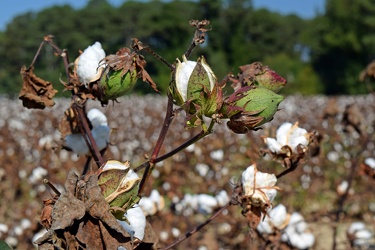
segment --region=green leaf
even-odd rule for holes
[[[12,250],[12,249],[5,241],[1,240],[0,241],[0,249],[3,250]]]

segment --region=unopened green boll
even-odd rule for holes
[[[278,106],[284,97],[264,88],[257,88],[245,87],[238,91],[228,100],[233,101],[226,104],[226,108],[222,110],[229,112],[225,115],[231,120],[227,124],[232,131],[236,133],[246,133],[251,130],[253,130],[271,120],[278,109]]]
[[[102,77],[100,82],[100,86],[102,90],[102,96],[101,101],[106,102],[110,100],[114,100],[124,95],[133,88],[137,81],[137,72],[135,69],[131,71],[130,70],[125,73],[122,69],[120,70],[114,70],[108,67],[105,71]]]

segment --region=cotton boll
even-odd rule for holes
[[[223,150],[219,149],[220,150],[211,151],[210,153],[210,157],[215,160],[219,162],[223,160],[224,156],[224,154]]]
[[[139,205],[135,205],[135,206],[127,211],[124,215],[129,223],[125,222],[127,221],[122,221],[118,220],[122,227],[130,234],[134,237],[138,238],[139,240],[143,240],[145,231],[146,223],[146,218],[142,210]]]
[[[149,215],[154,215],[157,211],[156,205],[155,204],[153,200],[148,197],[142,197],[140,201],[139,200],[139,204],[143,211],[146,216]]]
[[[361,222],[353,222],[350,226],[348,230],[348,233],[351,234],[355,233],[355,232],[360,230],[365,229],[365,224]]]
[[[375,159],[373,158],[366,158],[365,161],[364,161],[366,165],[367,165],[373,169],[375,169]]]
[[[223,206],[227,204],[230,200],[230,198],[225,190],[223,190],[219,192],[220,193],[215,196],[215,197],[217,201],[218,206]]]
[[[110,129],[108,126],[104,125],[99,125],[101,126],[94,127],[91,132],[92,132],[92,135],[95,140],[96,143],[99,150],[99,151],[107,147],[109,141],[110,133]]]
[[[79,155],[84,155],[88,153],[88,147],[82,135],[80,134],[70,134],[65,137],[65,139],[66,145],[74,152]]]
[[[269,220],[265,219],[266,220],[262,220],[259,224],[258,223],[257,230],[259,233],[272,234],[274,231],[273,227],[270,225]]]
[[[65,139],[67,147],[69,147],[74,152],[79,155],[85,155],[89,154],[89,149],[84,138],[81,134],[69,134],[71,135],[67,135]],[[97,145],[99,151],[107,147],[109,141],[110,131],[109,127],[104,125],[99,125],[101,126],[94,127],[91,132],[94,139]]]
[[[215,197],[205,194],[199,194],[198,196],[197,194],[198,200],[198,211],[204,214],[208,214],[212,213],[213,209],[213,208],[217,207],[218,203]]]
[[[105,58],[105,53],[100,43],[96,41],[93,45],[86,48],[82,54],[77,58],[75,63],[77,69],[77,73],[81,81],[84,85],[88,85],[91,82],[98,80],[105,65],[99,65],[100,61]]]
[[[268,147],[271,152],[276,153],[280,153],[281,151],[282,144],[281,146],[280,143],[279,143],[273,138],[264,138],[264,140]]]
[[[87,114],[87,117],[90,121],[93,127],[97,127],[98,126],[103,125],[107,126],[108,125],[107,118],[99,109],[94,108],[90,110],[89,110]]]
[[[31,184],[35,184],[41,181],[48,173],[48,171],[42,167],[38,167],[34,169],[33,170],[31,176],[30,175],[29,180]]]
[[[287,218],[288,220],[288,216],[285,205],[280,204],[279,205],[273,208],[268,214],[270,220],[275,227],[279,229],[282,229],[282,226],[285,225]]]

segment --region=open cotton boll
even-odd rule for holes
[[[268,214],[269,219],[270,221],[276,228],[281,229],[285,225],[288,218],[288,216],[285,205],[280,204],[279,205],[273,208]]]
[[[89,154],[89,149],[84,138],[81,134],[71,134],[66,136],[65,141],[66,141],[66,145],[74,152],[78,154],[79,155],[85,155]],[[109,127],[101,125],[101,126],[94,127],[91,132],[99,150],[99,151],[107,147],[109,141],[110,131]]]
[[[103,125],[107,126],[108,125],[107,121],[107,117],[98,109],[94,108],[90,110],[89,110],[87,114],[87,116],[91,123],[93,127],[97,127],[98,126]]]
[[[215,196],[215,197],[217,201],[218,206],[223,206],[227,204],[230,200],[230,198],[226,191],[224,190],[223,190],[219,192],[220,193]]]
[[[129,223],[125,221],[118,220],[122,227],[133,237],[135,237],[139,239],[139,240],[143,240],[145,232],[146,222],[146,218],[142,210],[139,205],[134,205],[134,207],[129,209],[124,215]]]
[[[107,147],[107,146],[109,142],[110,133],[110,129],[108,126],[104,125],[100,125],[93,128],[91,132],[99,150],[99,151]]]
[[[156,205],[155,204],[153,200],[148,197],[142,197],[138,204],[139,204],[143,211],[146,216],[150,215],[154,215],[157,211]]]
[[[189,61],[185,60],[181,63],[180,61],[179,63],[180,67],[179,65],[177,72],[176,70],[176,82],[178,82],[177,88],[181,96],[184,101],[187,101],[187,92],[189,79],[197,63],[196,61]]]
[[[259,171],[256,171],[256,166],[257,165],[253,164],[246,169],[242,174],[242,179],[241,181],[243,189],[244,194],[251,197],[251,201],[252,205],[257,206],[263,206],[272,202],[276,195],[278,191],[274,187],[277,181],[277,177],[273,174],[263,173]],[[255,185],[253,184],[255,180]]]
[[[375,170],[375,159],[373,158],[366,158],[364,162],[366,162],[364,163],[370,167]]]
[[[83,53],[78,57],[76,61],[77,73],[81,81],[84,85],[88,85],[88,83],[98,80],[100,78],[102,71],[105,67],[105,65],[99,65],[100,62],[106,55],[102,47],[100,42],[95,42],[94,44],[85,49]]]
[[[205,194],[199,194],[197,198],[198,200],[198,212],[205,214],[208,214],[212,213],[213,209],[213,208],[217,207],[218,204],[216,199],[213,196]]]

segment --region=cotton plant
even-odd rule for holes
[[[182,55],[182,60],[177,59],[174,64],[170,64],[137,39],[132,39],[132,48],[121,48],[114,54],[106,55],[99,41],[87,47],[75,61],[73,69],[69,64],[64,51],[58,49],[50,36],[46,37],[43,44],[50,44],[64,60],[68,81],[63,86],[72,93],[72,101],[65,122],[69,122],[71,131],[65,138],[66,147],[78,154],[93,157],[98,168],[80,176],[73,172],[69,172],[63,193],[56,191],[56,196],[44,203],[41,219],[42,223],[49,231],[36,241],[42,249],[53,244],[57,248],[72,248],[78,244],[84,245],[89,249],[102,245],[112,249],[136,248],[138,244],[147,240],[146,217],[153,215],[162,209],[165,205],[163,197],[155,190],[147,197],[143,197],[144,191],[155,165],[163,160],[163,156],[159,156],[173,117],[180,111],[184,111],[186,128],[202,127],[200,133],[166,154],[166,159],[213,132],[213,126],[224,121],[229,129],[236,134],[245,134],[259,129],[274,118],[284,97],[277,93],[286,85],[286,80],[275,72],[258,62],[240,66],[240,72],[235,76],[230,72],[220,82],[204,56],[198,56],[196,60],[190,58],[191,51],[195,46],[204,42],[209,20],[194,20],[189,23],[196,29],[193,41],[187,52]],[[164,123],[151,155],[143,164],[133,168],[129,161],[107,160],[103,153],[109,142],[110,130],[106,116],[98,109],[92,109],[85,113],[87,102],[97,100],[104,106],[129,92],[140,78],[158,92],[157,86],[145,69],[146,63],[142,52],[148,52],[164,63],[172,71],[168,92],[168,102]],[[275,218],[273,226],[280,229],[285,226],[286,220],[281,219],[282,209],[271,210],[273,202],[280,188],[276,186],[278,176],[274,174],[261,172],[254,163],[244,170],[239,181],[234,188],[232,196],[223,190],[214,195],[204,194],[186,194],[181,200],[177,199],[172,201],[177,214],[189,215],[193,213],[212,214],[212,219],[231,205],[239,205],[251,228],[255,229],[260,223],[271,215]],[[278,130],[277,140],[270,144],[274,154],[284,153],[284,148],[289,148],[290,154],[300,153],[311,141],[306,131],[291,123]],[[46,107],[54,106],[51,100],[56,91],[52,88],[50,83],[34,76],[32,66],[21,71],[25,85],[46,85],[45,96],[25,95],[29,106]],[[222,151],[218,150],[210,155],[214,161],[220,161],[224,158]],[[98,244],[83,236],[87,235],[107,235],[98,239]],[[232,89],[226,97],[223,88],[231,82]],[[79,225],[75,228],[76,235],[72,231],[71,225]],[[149,245],[157,248],[157,240]],[[121,242],[131,237],[131,242]],[[144,169],[142,177],[137,174]],[[180,106],[175,111],[173,105]],[[179,229],[175,236],[181,235]]]

